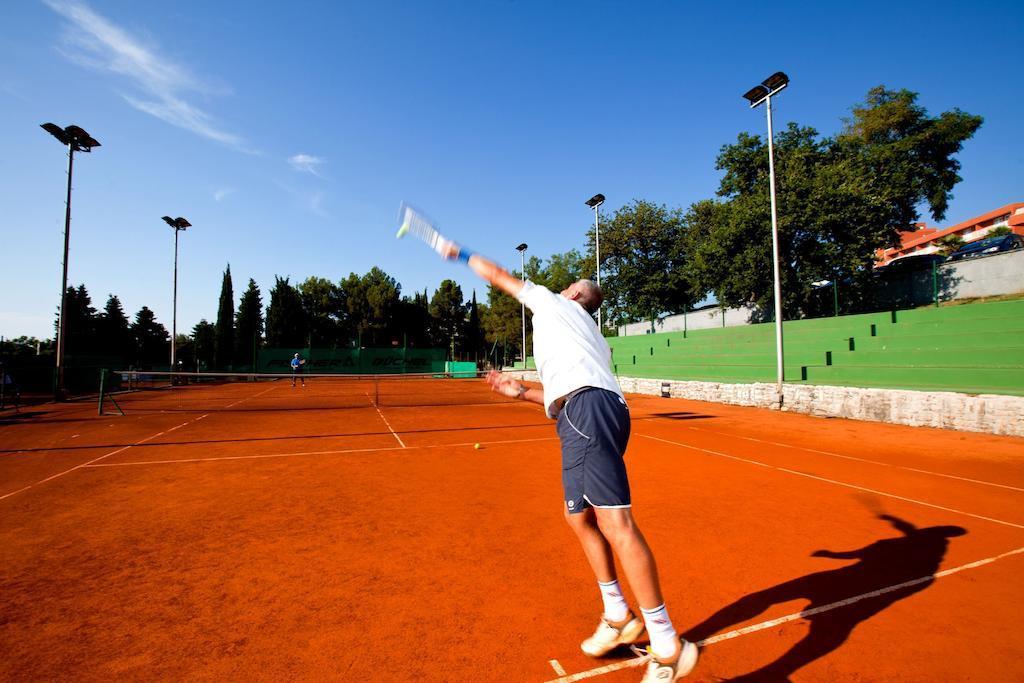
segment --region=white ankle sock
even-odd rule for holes
[[[605,583],[598,582],[602,597],[604,608],[604,616],[608,621],[619,622],[626,618],[629,612],[629,608],[621,589],[617,580]]]
[[[642,614],[650,641],[651,652],[657,657],[663,658],[672,656],[677,650],[679,646],[679,642],[677,634],[668,615],[666,606],[663,604],[652,609],[641,609]]]

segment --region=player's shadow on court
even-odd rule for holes
[[[966,534],[967,530],[958,526],[937,526],[921,528],[895,516],[883,514],[878,517],[890,524],[903,536],[883,539],[856,550],[845,551],[817,550],[811,556],[841,560],[858,560],[855,564],[837,569],[818,572],[753,593],[725,607],[686,633],[686,639],[697,642],[754,618],[776,604],[807,599],[809,603],[803,610],[803,617],[810,625],[807,635],[776,660],[754,671],[730,680],[772,682],[787,681],[794,672],[840,647],[858,624],[874,616],[894,603],[923,590],[931,585],[949,546],[949,539]],[[838,607],[833,603],[857,597],[862,598]],[[816,608],[826,608],[815,615]]]
[[[670,412],[652,413],[650,417],[677,420],[684,420],[707,419],[716,416],[691,412],[681,411],[677,411],[675,412]]]

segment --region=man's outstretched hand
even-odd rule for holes
[[[491,388],[491,390],[504,396],[511,398],[519,398],[523,386],[521,382],[496,371],[492,370],[487,375],[486,379]]]

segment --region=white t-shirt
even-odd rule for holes
[[[578,303],[527,281],[517,298],[531,310],[533,325],[533,353],[538,373],[544,389],[544,403],[546,414],[553,419],[552,405],[556,400],[577,389],[587,386],[606,389],[622,396],[622,392],[610,370],[611,351],[590,314]]]

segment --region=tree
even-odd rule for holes
[[[108,354],[121,357],[124,363],[133,358],[134,341],[130,329],[130,323],[117,296],[110,294],[102,312],[96,322],[96,329],[97,337]]]
[[[69,356],[96,353],[101,347],[97,338],[96,329],[98,318],[96,310],[91,303],[91,298],[84,284],[76,288],[70,285],[66,292],[64,305],[65,331],[66,336],[64,348],[65,353]],[[59,336],[59,327],[56,332]]]
[[[478,362],[483,345],[483,329],[482,329],[475,290],[473,290],[471,302],[469,306],[469,312],[468,319],[465,326],[465,335],[462,350],[467,358],[471,358],[474,362]]]
[[[234,312],[233,289],[230,268],[228,264],[223,276],[215,330],[214,363],[217,369],[225,369],[231,366],[233,362],[234,342],[235,337],[234,330]]]
[[[318,345],[335,346],[339,343],[342,326],[343,312],[339,286],[324,277],[309,277],[297,287],[308,326],[310,343],[310,347]]]
[[[622,323],[638,319],[653,319],[663,314],[677,312],[693,305],[700,297],[694,296],[684,270],[688,255],[685,237],[686,225],[681,211],[641,200],[620,208],[601,228],[602,285],[608,313],[606,318],[609,323]],[[559,270],[570,268],[575,265],[570,256],[556,262]],[[594,235],[591,229],[590,238],[592,244]]]
[[[917,207],[926,203],[936,221],[943,219],[952,187],[959,181],[959,163],[952,157],[981,125],[981,118],[955,110],[933,118],[916,103],[916,94],[905,90],[891,91],[881,87],[869,91],[865,103],[855,107],[840,135],[822,139],[814,129],[791,124],[777,136],[775,148],[779,214],[780,272],[786,318],[804,314],[813,307],[814,283],[821,280],[844,281],[854,300],[867,300],[872,283],[871,273],[876,251],[897,244],[899,231],[909,229],[918,218]],[[735,144],[723,146],[716,167],[724,172],[716,200],[693,204],[685,216],[687,251],[686,277],[695,293],[714,291],[721,304],[732,306],[750,304],[769,311],[773,292],[767,143],[759,137],[741,133]]]
[[[593,264],[593,260],[586,260],[576,248],[563,253],[557,253],[550,256],[543,270],[544,285],[554,292],[561,292],[575,282],[589,276],[587,272],[587,263]]]
[[[960,249],[965,243],[963,239],[960,235],[950,234],[935,240],[935,244],[938,248],[938,253],[948,256]]]
[[[262,302],[260,291],[255,281],[250,278],[247,289],[243,294],[241,298],[235,320],[236,344],[235,361],[254,369],[257,361],[257,352],[264,327]]]
[[[450,358],[455,359],[456,343],[461,343],[466,319],[466,309],[461,288],[457,283],[449,279],[444,279],[431,299],[429,310],[430,315],[433,320],[434,342],[449,349]]]
[[[488,285],[488,306],[486,310],[481,312],[481,320],[485,334],[485,339],[490,343],[496,343],[500,345],[501,351],[500,359],[502,364],[507,364],[508,360],[516,358],[520,354],[522,329],[521,306],[518,301],[493,285]]]
[[[298,291],[289,284],[289,278],[275,277],[275,284],[270,293],[270,301],[267,312],[266,322],[267,346],[274,348],[302,348],[308,343],[308,330],[306,316]]]
[[[431,331],[432,319],[429,313],[429,303],[425,292],[415,292],[412,298],[406,296],[402,298],[395,310],[395,328],[401,332],[405,346],[417,348],[426,348],[431,346]]]
[[[985,237],[997,237],[1009,235],[1014,234],[1011,228],[1006,225],[1002,225],[991,229],[986,233]]]
[[[169,334],[165,327],[157,321],[153,312],[144,305],[138,312],[130,329],[135,342],[136,355],[135,359],[136,365],[149,366],[156,364],[166,364],[169,358]]]
[[[401,285],[392,277],[377,267],[373,267],[369,272],[362,276],[352,273],[340,284],[344,292],[345,310],[350,324],[362,346],[389,345],[401,339],[401,330],[395,330],[393,314],[400,301]]]
[[[203,318],[194,327],[192,333],[192,343],[197,371],[208,369],[214,366],[215,362],[214,352],[216,335],[215,330],[215,326]]]

